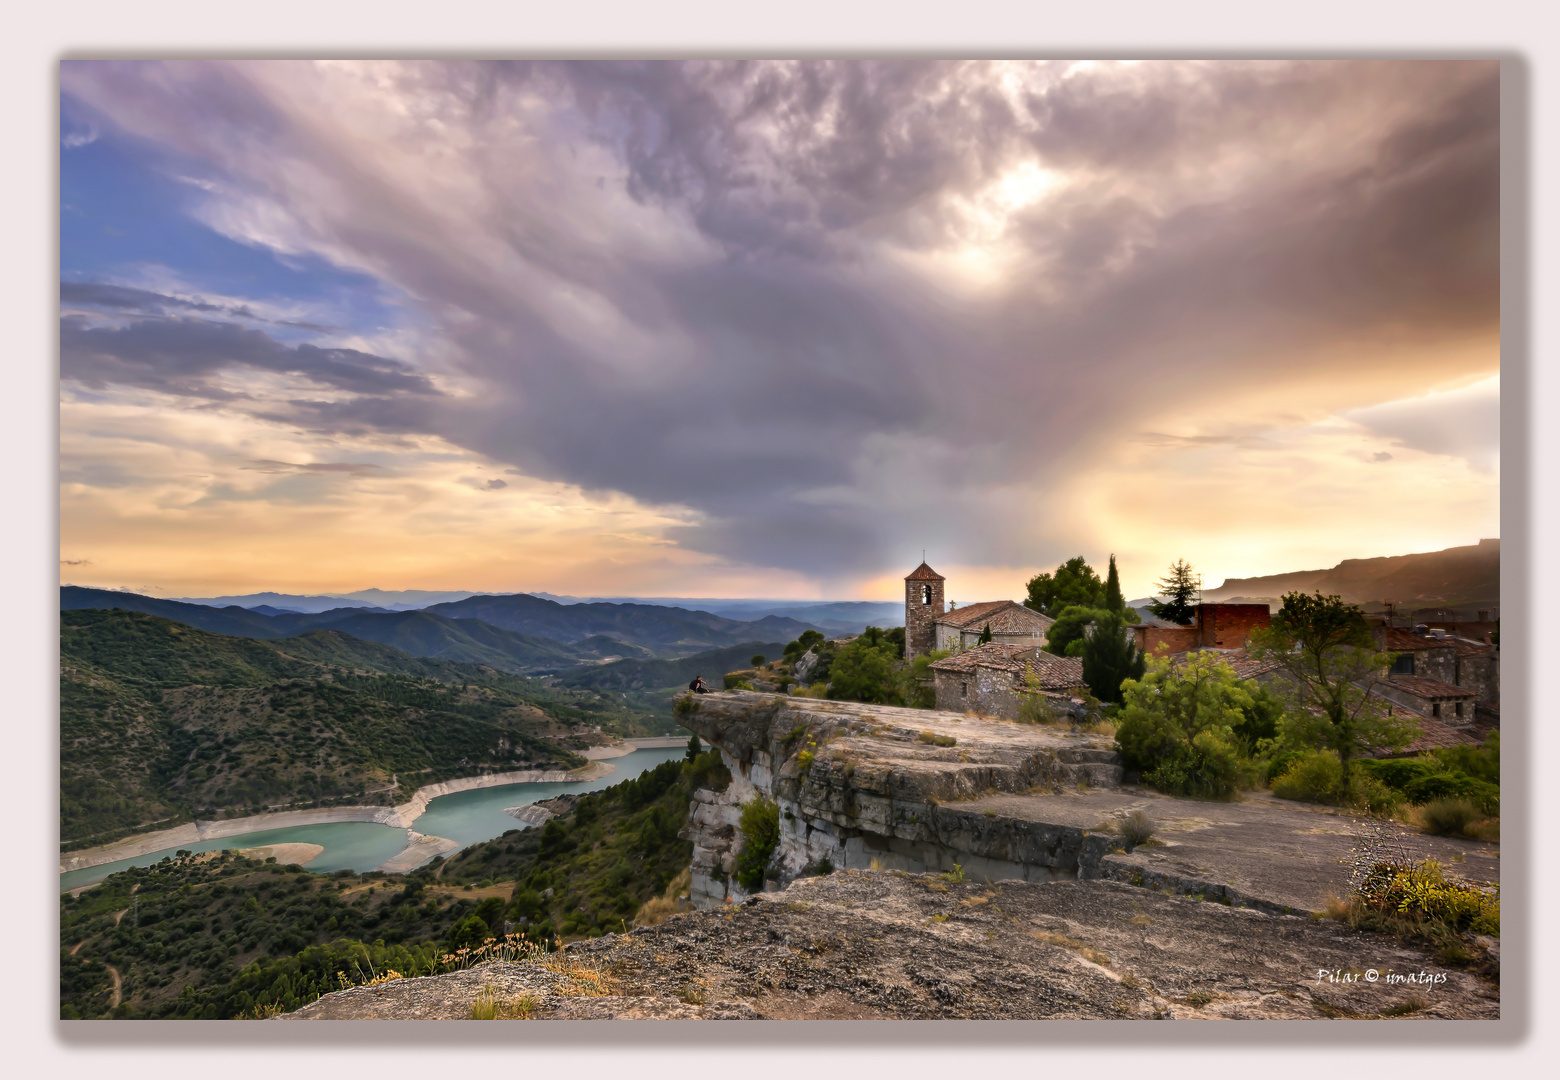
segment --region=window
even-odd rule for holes
[[[968,682],[961,682],[961,696],[967,696],[968,692]]]
[[[1461,718],[1463,714],[1463,706],[1461,702],[1454,704],[1454,715],[1459,718]]]
[[[1412,652],[1400,654],[1394,662],[1390,670],[1390,674],[1405,674],[1410,675],[1414,674],[1414,656]]]
[[[1439,718],[1442,714],[1442,707],[1440,703],[1434,703],[1432,706],[1432,717]]]
[[[928,606],[932,601],[932,590],[930,585],[923,583],[921,587],[922,598],[921,603]]]

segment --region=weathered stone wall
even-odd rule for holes
[[[1040,787],[1117,787],[1122,773],[1115,751],[1091,745],[1091,738],[947,713],[733,691],[704,696],[680,722],[720,752],[734,779],[724,794],[701,793],[692,806],[687,835],[694,843],[691,898],[697,907],[738,899],[746,895],[729,877],[742,840],[737,824],[741,804],[760,793],[775,800],[780,808],[780,841],[769,871],[775,882],[784,884],[825,860],[836,869],[882,867],[918,872],[950,870],[957,862],[968,876],[991,881],[1013,878],[1036,881],[1099,876],[1099,862],[1111,838],[1072,827],[990,816],[958,807],[958,802],[994,791],[1025,792]],[[938,738],[954,743],[945,747],[925,740]]]
[[[906,579],[905,617],[906,639],[906,660],[912,660],[918,655],[944,646],[936,643],[934,620],[944,613],[944,582],[940,580]],[[923,586],[930,589],[930,602],[923,601]]]
[[[1457,685],[1475,692],[1477,702],[1481,704],[1498,704],[1500,699],[1499,682],[1499,654],[1493,651],[1483,656],[1467,656],[1460,658],[1457,667]]]
[[[1017,720],[1023,684],[1019,675],[984,667],[976,667],[974,671],[966,673],[934,671],[934,690],[937,709],[963,713],[967,711],[1010,720]]]

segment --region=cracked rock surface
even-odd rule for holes
[[[568,946],[562,957],[571,965],[604,977],[582,980],[537,964],[492,963],[451,975],[397,981],[327,995],[283,1019],[464,1019],[481,992],[506,1003],[522,999],[535,1019],[796,1019],[911,1018],[1368,1019],[1387,1021],[1499,1017],[1499,987],[1492,976],[1437,965],[1429,952],[1326,920],[1268,914],[1167,895],[1113,881],[952,883],[937,875],[847,870],[825,877],[799,879],[781,892],[758,895],[736,905],[678,916],[659,925]]]

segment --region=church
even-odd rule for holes
[[[974,647],[989,626],[993,643],[1039,648],[1044,645],[1047,633],[1054,620],[1018,603],[1008,600],[982,602],[944,612],[944,578],[923,561],[905,580],[905,658],[912,662],[916,656],[935,650],[958,653]]]

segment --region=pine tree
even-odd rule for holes
[[[989,621],[985,626],[978,640],[977,645],[991,642],[993,637]]]
[[[1168,599],[1151,603],[1150,608],[1156,617],[1183,625],[1189,624],[1196,606],[1195,599],[1201,593],[1201,582],[1191,566],[1179,558],[1169,569],[1167,576],[1158,583],[1160,594]]]

